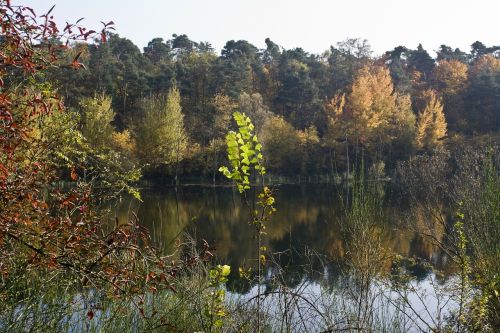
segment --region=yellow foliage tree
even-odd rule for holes
[[[84,98],[80,103],[81,125],[81,131],[87,142],[94,147],[98,147],[99,148],[108,146],[111,141],[114,130],[112,123],[115,117],[115,114],[112,108],[112,102],[110,97],[106,96],[98,96],[94,98]]]
[[[435,84],[442,94],[447,95],[455,95],[461,93],[465,90],[467,82],[468,72],[468,66],[464,63],[460,61],[456,60],[442,60],[438,62],[438,64],[433,71],[433,76]]]
[[[133,139],[129,130],[125,130],[121,132],[113,132],[112,135],[112,141],[114,146],[118,149],[122,151],[127,152],[131,155],[133,155],[136,151],[136,145],[134,139]]]
[[[325,138],[326,145],[332,147],[338,146],[339,139],[348,138],[351,143],[355,140],[361,142],[373,154],[376,150],[380,155],[384,146],[396,144],[406,146],[398,150],[408,150],[407,145],[413,142],[415,123],[415,117],[411,109],[411,104],[409,96],[395,93],[389,70],[383,66],[366,66],[360,70],[352,85],[351,92],[347,95],[338,95],[324,105],[328,120],[327,131]]]
[[[83,98],[79,105],[81,140],[74,140],[72,144],[67,147],[80,154],[79,156],[71,158],[80,160],[81,166],[85,168],[87,177],[91,177],[99,175],[95,180],[102,188],[113,187],[120,191],[124,189],[138,198],[139,198],[139,193],[131,184],[139,179],[141,174],[135,158],[135,142],[128,131],[117,132],[112,123],[115,117],[115,113],[112,108],[112,102],[110,97],[103,95],[99,95],[93,98]],[[78,137],[78,133],[74,133],[74,137]]]
[[[268,159],[266,162],[270,170],[284,170],[297,171],[298,166],[297,149],[300,143],[298,132],[294,127],[283,118],[279,116],[273,116],[267,120],[263,126],[260,137],[265,152],[264,156]]]
[[[500,72],[500,59],[496,58],[492,54],[488,54],[479,58],[470,69],[470,81],[478,80],[480,76],[494,73],[495,74]]]
[[[416,143],[418,148],[424,148],[431,149],[441,145],[442,139],[446,136],[447,126],[443,110],[443,105],[441,100],[433,89],[427,89],[422,94],[422,98],[425,102],[425,106],[419,114],[417,124],[417,128]]]
[[[187,137],[184,127],[184,117],[180,102],[180,94],[178,88],[171,88],[167,96],[152,96],[142,100],[143,116],[135,128],[138,154],[144,164],[154,167],[164,164],[171,164],[179,161],[183,156],[187,143]]]
[[[463,129],[467,127],[465,119],[465,110],[463,98],[463,94],[467,88],[468,73],[469,71],[468,65],[456,60],[441,60],[434,69],[433,76],[434,85],[443,97],[444,105],[444,111],[451,128]]]
[[[346,98],[345,94],[336,94],[332,99],[326,102],[323,106],[323,108],[326,114],[327,124],[327,129],[324,136],[323,140],[325,145],[330,148],[336,148],[338,144],[338,138],[344,138],[347,134],[347,130],[345,126],[344,115],[346,104]]]
[[[388,68],[377,66],[372,67],[365,67],[360,70],[357,77],[353,83],[352,88],[347,101],[348,107],[352,114],[351,128],[356,136],[368,139],[374,136],[385,135],[389,122],[390,117],[396,112],[396,97]]]

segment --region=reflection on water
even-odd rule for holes
[[[175,188],[149,189],[141,191],[143,202],[139,202],[130,198],[121,201],[114,210],[120,222],[126,221],[132,212],[136,213],[142,223],[148,227],[155,242],[165,251],[173,251],[176,239],[188,234],[199,240],[204,239],[214,246],[217,261],[236,267],[256,265],[257,250],[252,227],[248,223],[248,209],[242,203],[239,193],[230,187],[192,186],[183,186]],[[310,257],[304,255],[305,250],[323,255],[335,264],[328,266],[329,274],[333,278],[342,266],[346,250],[339,218],[341,212],[340,207],[339,196],[334,187],[325,185],[284,185],[275,187],[276,207],[277,211],[268,224],[266,231],[267,235],[263,239],[269,252],[282,254],[276,257],[281,265],[289,267],[290,279],[302,280],[302,275],[297,276],[298,268],[311,262]],[[406,257],[413,257],[428,260],[440,268],[446,268],[446,257],[434,246],[409,228],[403,228],[401,219],[405,212],[399,207],[385,207],[390,221],[379,226],[384,248]],[[413,272],[417,278],[424,279],[428,272],[414,268]],[[427,225],[418,214],[413,224],[417,228]],[[435,234],[444,231],[432,230]],[[386,269],[391,269],[388,261]],[[314,273],[309,277],[314,280]]]

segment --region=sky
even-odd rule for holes
[[[56,5],[52,13],[57,21],[64,27],[66,21],[73,22],[83,17],[82,25],[96,30],[101,28],[100,21],[114,21],[116,32],[121,36],[132,40],[141,50],[151,40],[156,37],[171,39],[172,34],[187,34],[190,40],[210,42],[218,52],[228,40],[245,39],[259,48],[265,48],[264,40],[268,37],[277,44],[287,49],[301,47],[307,52],[321,54],[335,44],[348,38],[360,38],[368,40],[376,56],[401,45],[414,49],[420,43],[432,54],[443,44],[469,51],[472,43],[478,40],[488,46],[500,44],[500,28],[499,24],[500,0],[288,0],[99,0],[12,0],[12,4],[21,4],[32,7],[39,14],[46,12],[52,5]]]

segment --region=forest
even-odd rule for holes
[[[300,48],[285,50],[269,39],[265,39],[266,49],[260,49],[244,40],[226,42],[219,57],[207,42],[194,42],[185,35],[174,35],[169,41],[154,37],[142,51],[129,40],[111,33],[105,43],[71,45],[67,51],[67,63],[74,58],[87,69],[76,71],[66,68],[51,69],[44,81],[60,94],[79,125],[96,146],[112,142],[124,148],[130,161],[148,177],[179,175],[211,179],[218,176],[218,165],[225,159],[224,136],[235,110],[243,111],[254,121],[257,134],[263,144],[269,172],[279,175],[324,175],[343,172],[347,169],[346,150],[362,147],[370,164],[380,164],[393,171],[397,162],[413,155],[432,151],[450,142],[462,142],[471,138],[497,135],[500,127],[499,100],[500,46],[486,46],[479,41],[472,44],[470,53],[442,44],[434,60],[420,44],[414,49],[398,46],[379,57],[373,57],[368,40],[348,39],[338,43],[320,55],[311,54]],[[93,128],[102,125],[101,131]]]
[[[78,22],[57,26],[51,9],[40,15],[28,7],[0,0],[1,30],[0,45],[0,332],[465,332],[497,332],[500,328],[500,155],[498,144],[500,124],[500,46],[474,42],[468,52],[442,44],[434,57],[419,44],[414,49],[400,46],[375,57],[367,40],[351,37],[335,44],[321,54],[311,54],[301,48],[287,49],[266,38],[263,50],[244,40],[229,40],[218,55],[209,42],[193,41],[185,34],[173,34],[171,39],[153,38],[143,50],[118,34],[112,21],[93,31]],[[136,204],[148,213],[130,208]]]

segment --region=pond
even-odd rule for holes
[[[229,286],[238,289],[237,267],[256,267],[257,249],[254,229],[249,223],[249,209],[243,203],[240,195],[233,187],[193,185],[186,186],[142,189],[142,202],[129,198],[123,199],[113,210],[120,223],[126,222],[133,211],[142,223],[147,226],[155,243],[166,253],[173,252],[177,239],[185,239],[185,235],[189,235],[198,241],[206,240],[213,249],[217,262],[230,265],[233,269]],[[268,223],[263,238],[264,245],[268,254],[274,253],[273,260],[282,267],[286,267],[286,273],[290,280],[300,281],[308,274],[307,278],[314,279],[313,271],[320,272],[327,270],[330,277],[335,277],[340,273],[345,265],[346,249],[345,236],[340,219],[342,212],[341,195],[334,185],[282,185],[273,187],[277,211]],[[414,221],[407,222],[406,209],[396,205],[385,205],[384,210],[388,218],[384,221],[377,222],[377,231],[380,235],[383,248],[395,254],[428,262],[446,273],[450,268],[443,253],[420,235],[417,228],[425,223]],[[425,279],[430,271],[418,265],[412,268],[411,272],[417,280]],[[390,270],[392,265],[388,261],[383,269]]]

